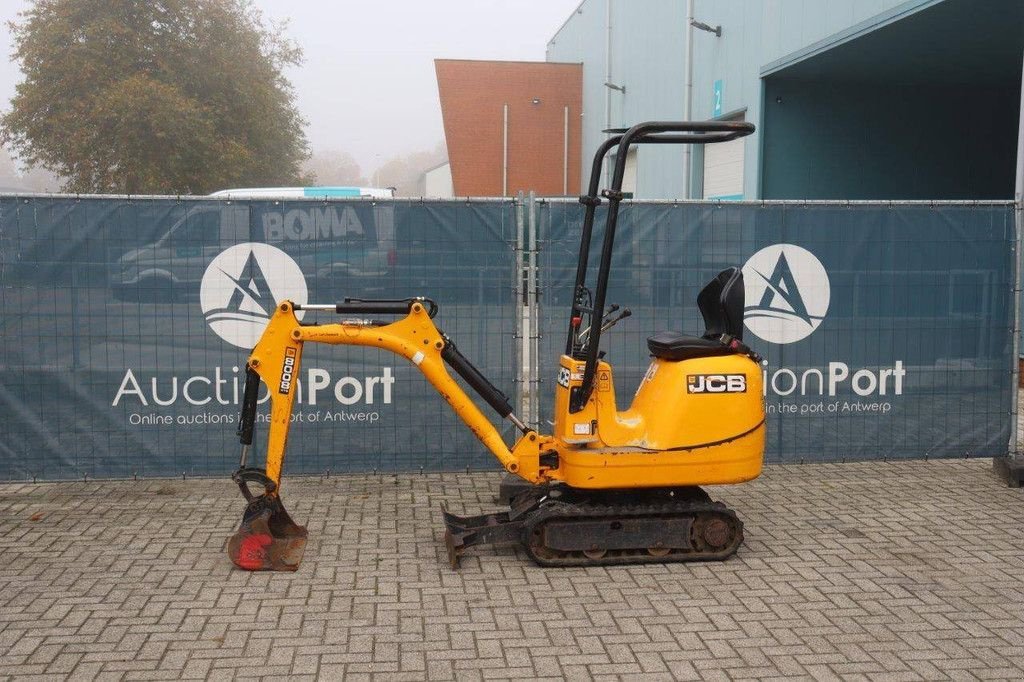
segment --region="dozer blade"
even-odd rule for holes
[[[236,566],[246,570],[296,571],[302,560],[307,538],[306,528],[295,524],[276,495],[264,494],[253,498],[248,504],[239,528],[229,540],[227,547],[229,557]]]
[[[460,558],[467,547],[478,544],[494,544],[514,542],[521,542],[522,520],[510,520],[508,512],[465,517],[458,516],[447,511],[446,507],[442,504],[442,512],[445,525],[445,532],[444,536],[449,562],[452,569],[458,568]]]

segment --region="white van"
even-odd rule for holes
[[[284,203],[270,201],[271,195],[259,197],[241,192],[276,191],[271,189],[254,190],[227,190],[211,196],[217,201],[198,202],[168,227],[156,241],[130,250],[119,258],[109,281],[115,297],[124,300],[176,300],[197,296],[203,274],[213,258],[230,246],[245,242],[267,243],[282,249],[295,260],[306,276],[322,283],[332,291],[375,291],[387,282],[395,264],[395,244],[394,205],[369,201],[332,201],[328,203],[301,201],[278,194],[272,197],[286,199]],[[232,203],[235,198],[247,201]]]
[[[286,187],[264,188],[244,188],[220,190],[209,195],[211,197],[226,199],[283,199],[306,198],[365,198],[388,199],[395,198],[395,188],[354,187],[340,186],[324,186],[322,187]]]

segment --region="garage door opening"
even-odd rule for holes
[[[1024,4],[1017,0],[946,0],[765,76],[761,195],[767,199],[1013,199],[1024,36]]]

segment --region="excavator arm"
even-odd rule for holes
[[[250,570],[296,570],[302,558],[307,531],[293,522],[280,500],[281,479],[304,343],[310,342],[383,348],[412,362],[505,469],[535,483],[548,480],[548,471],[540,464],[545,441],[513,415],[508,399],[483,376],[432,322],[433,304],[420,298],[403,301],[350,302],[329,306],[298,306],[288,300],[280,303],[248,360],[245,389],[238,431],[243,448],[240,467],[233,476],[248,504],[238,531],[229,539],[228,554],[237,566]],[[508,418],[525,434],[511,450],[499,433],[447,371],[446,365],[452,368],[504,418]],[[265,466],[261,468],[247,466],[253,438],[260,380],[266,385],[271,400]],[[334,324],[302,325],[294,313],[300,309],[336,312],[340,314],[404,314],[393,323],[353,317]],[[264,488],[258,495],[250,489],[250,483]]]

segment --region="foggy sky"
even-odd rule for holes
[[[433,62],[434,58],[544,61],[546,44],[579,4],[581,0],[379,0],[372,2],[313,0],[254,0],[267,19],[289,19],[286,33],[304,48],[304,65],[285,72],[296,89],[298,108],[308,122],[306,130],[312,151],[334,149],[351,152],[367,177],[379,165],[396,155],[432,149],[444,137]],[[11,55],[11,36],[5,24],[29,4],[24,0],[0,0],[0,50]],[[8,60],[0,71],[0,108],[7,110],[20,74],[16,64]]]

